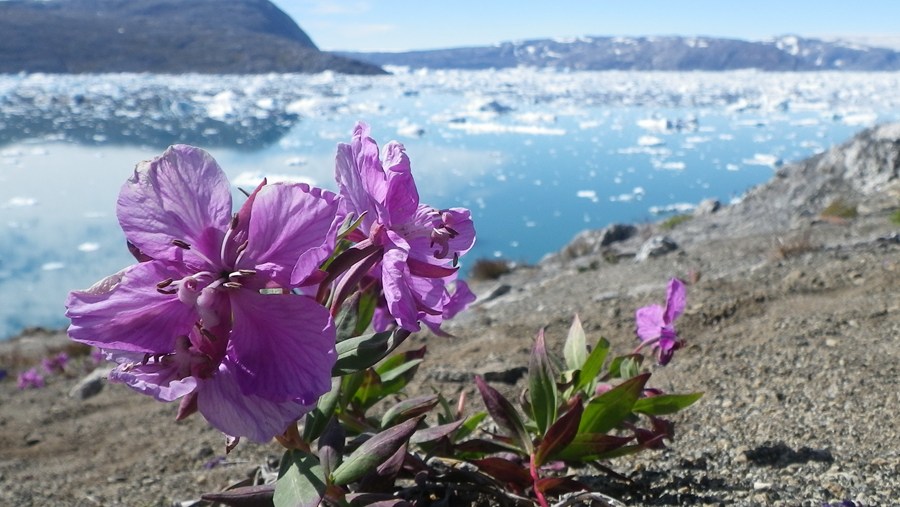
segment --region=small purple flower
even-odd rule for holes
[[[52,357],[44,358],[42,361],[42,368],[48,373],[63,373],[70,357],[65,352],[61,352]]]
[[[71,323],[68,332],[71,339],[100,348],[119,364],[108,377],[164,402],[182,398],[179,419],[198,409],[211,424],[228,435],[263,441],[283,432],[289,424],[310,409],[319,396],[331,388],[330,371],[335,361],[335,330],[328,310],[311,298],[292,291],[315,277],[320,263],[330,255],[339,223],[337,195],[304,185],[260,185],[233,216],[231,189],[223,171],[209,154],[197,148],[177,144],[155,159],[140,164],[120,192],[116,211],[130,248],[139,262],[85,290],[70,293],[66,306]]]
[[[20,373],[17,379],[17,387],[22,390],[30,388],[41,388],[45,386],[45,382],[44,377],[40,374],[36,368],[31,368],[21,373]]]
[[[448,288],[456,280],[458,259],[473,246],[475,233],[469,210],[461,208],[440,210],[421,204],[403,144],[393,141],[384,146],[383,160],[367,125],[359,122],[354,130],[351,143],[338,145],[336,164],[336,178],[346,211],[362,218],[360,225],[349,238],[357,242],[354,249],[359,260],[346,276],[350,280],[359,280],[367,274],[379,281],[383,291],[387,311],[396,324],[409,331],[419,331],[421,321],[434,330],[439,328],[441,322],[468,304],[471,294],[464,285],[459,285],[452,294]]]
[[[667,286],[666,303],[665,309],[656,304],[640,308],[636,313],[637,335],[641,342],[638,349],[649,346],[657,350],[659,365],[666,365],[671,359],[674,352],[683,346],[683,342],[679,340],[674,327],[675,320],[683,313],[686,302],[686,289],[684,283],[676,278],[672,278]]]

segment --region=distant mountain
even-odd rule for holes
[[[849,42],[820,40],[789,36],[758,42],[722,38],[666,36],[662,37],[586,37],[565,40],[543,39],[501,43],[493,46],[456,48],[395,53],[338,53],[346,56],[379,65],[408,66],[414,68],[463,69],[505,68],[519,66],[579,70],[643,70],[684,71],[694,70],[717,71],[753,68],[768,71],[856,70],[863,71],[900,70],[900,53],[892,49],[865,46]]]
[[[11,0],[0,2],[0,73],[34,72],[65,73],[106,72],[219,73],[318,72],[325,70],[354,74],[383,74],[379,66],[319,51],[307,34],[287,15],[267,0]]]

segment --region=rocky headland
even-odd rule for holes
[[[328,70],[350,74],[384,74],[380,66],[320,51],[306,33],[290,17],[267,0],[73,0],[59,1],[12,0],[0,2],[0,33],[4,39],[0,47],[0,73],[36,72],[51,73],[99,73],[122,72],[229,74],[289,73],[315,73]]]
[[[676,438],[667,449],[606,463],[617,475],[598,472],[589,479],[596,488],[628,505],[818,506],[850,501],[863,506],[896,505],[900,496],[900,428],[896,414],[900,358],[900,124],[867,129],[844,144],[809,159],[781,167],[769,182],[749,191],[741,202],[727,207],[708,201],[691,215],[652,224],[612,226],[579,234],[568,246],[533,266],[514,266],[497,279],[472,281],[480,300],[445,327],[454,337],[414,336],[414,344],[428,343],[429,354],[419,373],[423,390],[437,389],[450,397],[466,391],[474,399],[473,374],[482,374],[500,389],[518,389],[536,331],[544,327],[549,347],[559,349],[575,313],[582,319],[590,341],[605,336],[620,353],[634,348],[634,309],[663,299],[666,281],[674,275],[688,282],[688,307],[677,326],[687,345],[668,366],[654,368],[651,384],[665,390],[706,393],[702,399],[676,418]],[[175,405],[163,405],[113,384],[86,398],[84,390],[69,394],[84,372],[51,378],[46,388],[18,391],[13,377],[22,368],[67,345],[63,333],[36,330],[0,346],[0,365],[11,373],[0,385],[0,503],[15,505],[195,505],[200,494],[241,481],[259,480],[276,469],[279,446],[243,444],[224,459],[224,439],[197,417],[174,423]]]

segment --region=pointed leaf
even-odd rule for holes
[[[677,412],[689,406],[701,398],[704,393],[679,394],[668,394],[638,399],[631,411],[655,416],[670,414]]]
[[[527,468],[512,462],[506,459],[497,457],[490,457],[477,460],[472,460],[471,463],[475,465],[483,472],[493,477],[503,483],[511,483],[519,486],[522,488],[527,487],[531,482],[531,476]]]
[[[485,412],[478,412],[467,417],[462,425],[453,437],[452,441],[456,442],[460,441],[471,435],[488,414]]]
[[[578,432],[583,433],[605,433],[619,425],[625,418],[629,416],[634,405],[641,393],[645,384],[650,377],[650,373],[645,373],[626,381],[603,394],[590,400],[584,410]]]
[[[564,356],[568,370],[579,370],[583,368],[588,356],[588,351],[586,343],[586,337],[579,317],[576,315],[569,330],[567,338],[564,347]]]
[[[604,338],[601,337],[596,345],[591,351],[581,368],[576,387],[579,390],[591,385],[599,376],[601,370],[607,356],[610,346],[609,342]]]
[[[556,419],[558,403],[558,396],[554,373],[547,354],[543,329],[538,335],[531,355],[529,369],[529,387],[531,411],[539,432],[542,436]]]
[[[306,442],[311,442],[320,436],[322,432],[325,428],[335,411],[341,394],[341,379],[337,378],[332,378],[332,390],[320,397],[317,402],[316,407],[305,416],[303,428],[303,437]]]
[[[324,495],[326,488],[324,471],[317,458],[310,454],[295,450],[288,450],[282,459],[278,480],[277,479],[273,499],[275,507],[313,507],[318,506]]]
[[[332,417],[322,434],[318,442],[318,454],[326,477],[330,477],[334,471],[341,463],[344,451],[346,434],[343,426],[338,422],[337,418]]]
[[[340,376],[359,371],[369,367],[376,363],[388,354],[395,346],[396,338],[394,332],[386,331],[385,332],[370,334],[347,339],[336,344],[337,360],[332,370],[332,376]]]
[[[628,378],[636,376],[634,375],[626,375],[623,369],[623,365],[625,369],[630,368],[630,363],[635,363],[639,365],[643,362],[644,356],[640,354],[630,354],[623,356],[618,356],[612,360],[607,376],[609,378]]]
[[[522,448],[530,455],[533,450],[533,445],[530,437],[519,414],[508,400],[500,393],[485,382],[481,376],[476,376],[475,381],[486,407],[492,418],[498,426],[510,436],[518,441]]]
[[[634,440],[634,436],[626,437],[615,436],[599,433],[582,433],[575,436],[568,445],[553,457],[567,461],[585,462],[595,460],[599,456],[603,455],[620,448],[624,446],[630,441]]]
[[[406,399],[389,408],[382,417],[381,423],[381,427],[385,428],[395,423],[420,415],[429,411],[438,404],[438,396],[434,394]]]
[[[588,488],[585,484],[568,477],[544,477],[535,482],[535,488],[542,493],[556,495],[570,492],[587,490]]]
[[[414,432],[421,418],[416,418],[407,421],[373,436],[351,453],[335,471],[333,475],[333,483],[339,485],[346,485],[359,479],[392,456],[398,449],[406,443]]]
[[[416,431],[410,439],[410,443],[419,444],[436,441],[449,435],[461,427],[464,421],[463,420],[459,420],[450,423],[426,428]]]
[[[206,493],[201,496],[202,500],[218,503],[232,507],[268,507],[272,505],[272,501],[275,488],[275,484],[247,486],[235,488],[225,491],[213,493]]]
[[[535,454],[535,461],[537,466],[542,465],[548,457],[552,456],[556,452],[566,447],[570,443],[577,433],[583,410],[583,405],[580,397],[577,397],[569,404],[568,411],[564,414],[548,429]]]

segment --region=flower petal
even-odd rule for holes
[[[198,385],[195,378],[190,376],[182,378],[178,377],[178,365],[162,361],[143,364],[121,364],[109,373],[109,382],[122,383],[143,394],[151,396],[160,401],[167,402],[173,401],[194,391]]]
[[[338,217],[338,198],[336,194],[302,184],[275,184],[265,186],[256,194],[249,224],[248,244],[236,268],[258,269],[261,265],[266,264],[275,268],[266,275],[277,285],[287,287],[293,280],[297,285],[309,276],[330,254],[333,249],[336,235],[344,217]],[[297,276],[291,276],[292,270]]]
[[[384,202],[387,215],[385,225],[391,226],[404,224],[412,219],[419,205],[419,195],[411,172],[409,159],[405,152],[403,145],[394,140],[386,145],[384,150],[385,154],[384,167],[387,180],[387,189]]]
[[[415,299],[409,286],[410,277],[406,263],[407,255],[402,248],[390,248],[385,253],[381,265],[383,290],[388,310],[401,328],[414,332],[420,329]]]
[[[313,404],[305,405],[292,401],[276,403],[254,395],[245,395],[239,387],[235,372],[238,368],[226,360],[219,367],[218,371],[212,378],[202,381],[198,390],[198,409],[211,425],[230,436],[245,437],[258,442],[266,442],[275,436],[284,432],[288,425],[313,408]]]
[[[351,144],[340,143],[337,150],[336,161],[336,178],[341,194],[347,201],[348,208],[359,216],[364,212],[368,212],[362,223],[366,232],[376,219],[383,222],[383,206],[387,189],[386,177],[379,158],[378,146],[369,135],[370,130],[367,124],[358,123],[354,130]]]
[[[289,294],[278,295],[266,294],[241,289],[232,294],[232,308],[234,319],[229,355],[237,367],[234,373],[243,393],[256,395],[275,402],[295,400],[305,404],[314,403],[318,397],[331,388],[331,370],[336,360],[335,343],[335,329],[328,310],[308,297]]]
[[[213,158],[204,150],[184,145],[175,145],[166,150],[160,157],[138,164],[133,175],[122,187],[117,204],[117,217],[128,241],[145,254],[155,259],[176,261],[182,258],[196,267],[208,259],[215,263],[219,262],[221,240],[231,220],[232,201],[229,184],[224,173]],[[174,239],[191,245],[189,251],[172,244]]]
[[[635,316],[637,327],[636,333],[642,341],[648,341],[656,339],[660,337],[661,330],[664,325],[663,318],[664,309],[659,305],[655,304],[649,306],[643,307],[637,310]]]
[[[102,280],[87,290],[70,292],[66,302],[66,316],[72,321],[67,333],[73,340],[105,349],[156,354],[173,352],[176,337],[188,334],[198,317],[194,308],[183,304],[175,294],[163,294],[157,291],[157,284],[163,280],[183,278],[186,274],[183,266],[162,261],[151,261],[134,265],[117,274]]]
[[[686,289],[684,283],[677,278],[672,278],[669,283],[667,289],[666,304],[664,318],[665,323],[672,324],[684,311],[686,304]]]

